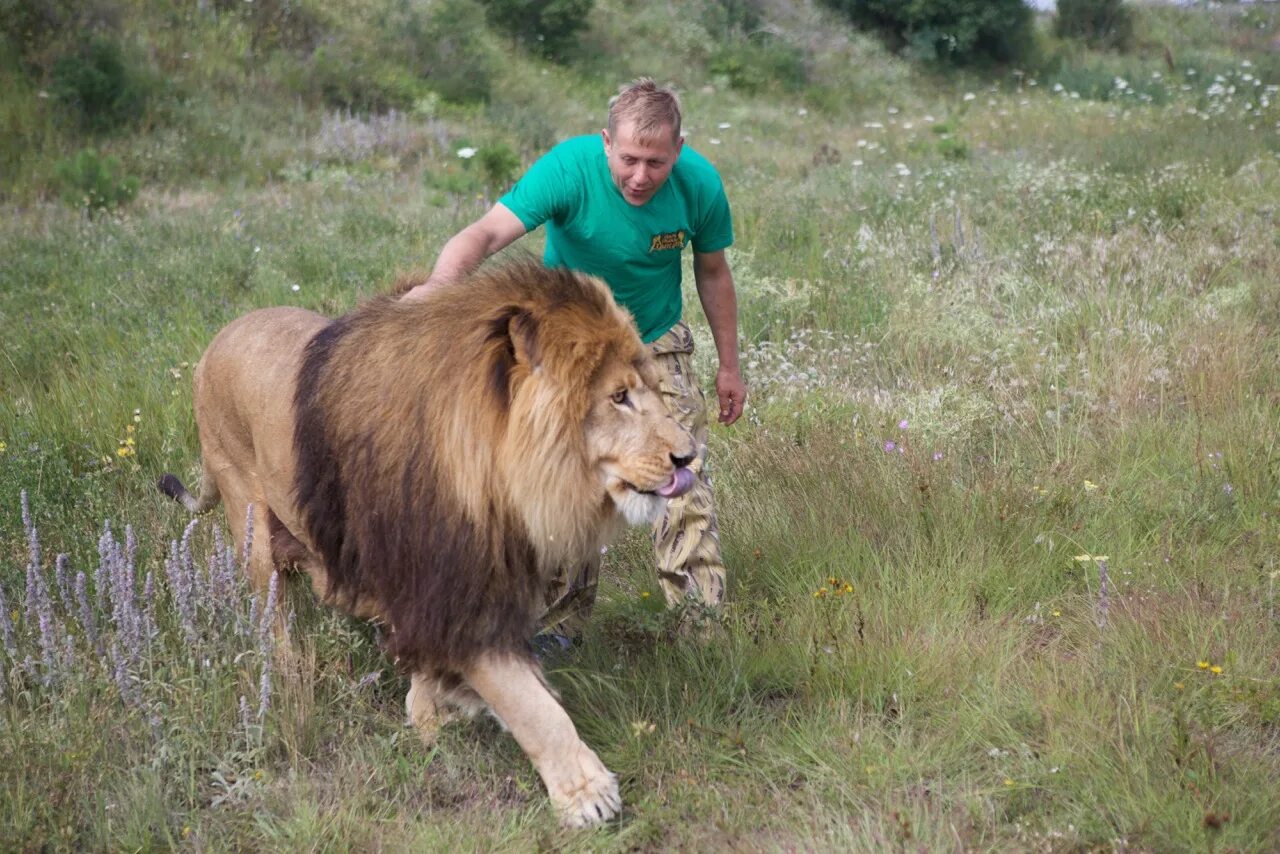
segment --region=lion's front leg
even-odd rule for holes
[[[488,653],[480,657],[466,672],[467,681],[511,732],[531,760],[544,782],[563,823],[569,826],[582,827],[598,824],[617,815],[621,808],[617,779],[579,737],[571,720],[542,679],[540,671],[533,661],[510,655]]]

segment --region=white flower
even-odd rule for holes
[[[976,96],[973,92],[966,92],[963,97],[964,102],[975,100]]]
[[[717,145],[721,144],[721,140],[717,138],[709,138],[708,142],[713,145]]]
[[[903,163],[896,163],[894,168],[900,177],[906,177],[911,175],[910,169]]]
[[[724,130],[732,127],[731,123],[727,122],[722,122],[717,125],[718,129]]]
[[[459,149],[456,153],[459,158],[466,159],[472,158],[478,151],[473,147],[464,147]]]
[[[300,291],[300,285],[299,285],[295,283],[291,287],[292,292],[296,292]]]

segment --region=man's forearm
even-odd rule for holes
[[[443,284],[463,277],[476,270],[490,254],[488,236],[474,225],[461,231],[448,241],[442,249],[427,281],[429,285]]]
[[[738,330],[738,319],[736,293],[731,274],[726,266],[723,270],[704,275],[697,280],[699,297],[715,344],[720,367],[739,371]]]

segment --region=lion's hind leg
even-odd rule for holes
[[[410,688],[406,696],[406,709],[410,724],[415,727],[423,741],[429,745],[433,743],[441,727],[458,717],[471,718],[489,709],[488,705],[458,674],[451,672],[420,672],[412,673]]]
[[[467,681],[509,730],[529,757],[543,780],[564,825],[575,827],[591,826],[612,819],[622,809],[617,779],[581,739],[568,715],[547,686],[536,663],[529,659],[508,654],[488,653],[480,656],[466,671]]]

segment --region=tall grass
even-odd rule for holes
[[[136,202],[96,218],[45,199],[39,133],[61,157],[79,143],[49,122],[30,92],[0,97],[5,114],[25,116],[15,193],[0,224],[0,588],[11,628],[0,653],[0,837],[18,848],[1266,850],[1280,846],[1280,808],[1272,794],[1280,745],[1275,199],[1280,195],[1274,67],[1261,51],[1278,30],[1275,10],[1146,10],[1126,58],[1064,51],[1066,64],[1036,75],[927,79],[805,4],[771,12],[789,44],[805,46],[813,81],[788,94],[731,91],[705,67],[714,46],[687,6],[643,19],[601,0],[583,42],[612,60],[583,59],[566,69],[513,56],[484,108],[427,102],[393,116],[362,116],[291,98],[252,65],[233,60],[244,47],[243,24],[199,22],[203,54],[179,74],[193,36],[142,27],[177,77],[213,91],[181,102],[182,116],[101,141],[144,185]],[[288,657],[276,660],[263,635],[262,601],[224,574],[238,558],[153,490],[165,470],[193,478],[199,457],[191,410],[191,368],[217,327],[260,305],[295,304],[336,315],[387,286],[397,270],[428,263],[487,201],[447,180],[463,145],[507,145],[527,161],[564,134],[592,132],[622,76],[676,69],[685,93],[688,142],[717,163],[729,184],[738,240],[729,252],[739,289],[748,417],[732,428],[715,428],[712,460],[732,604],[715,637],[684,639],[661,606],[647,542],[639,533],[610,549],[602,596],[583,642],[570,656],[548,662],[550,677],[586,739],[621,776],[626,812],[593,834],[557,828],[528,760],[492,721],[447,727],[432,749],[404,726],[404,677],[382,655],[376,630],[316,605],[305,584],[289,584],[277,607],[293,615]],[[711,339],[690,289],[704,378],[713,368]]]

